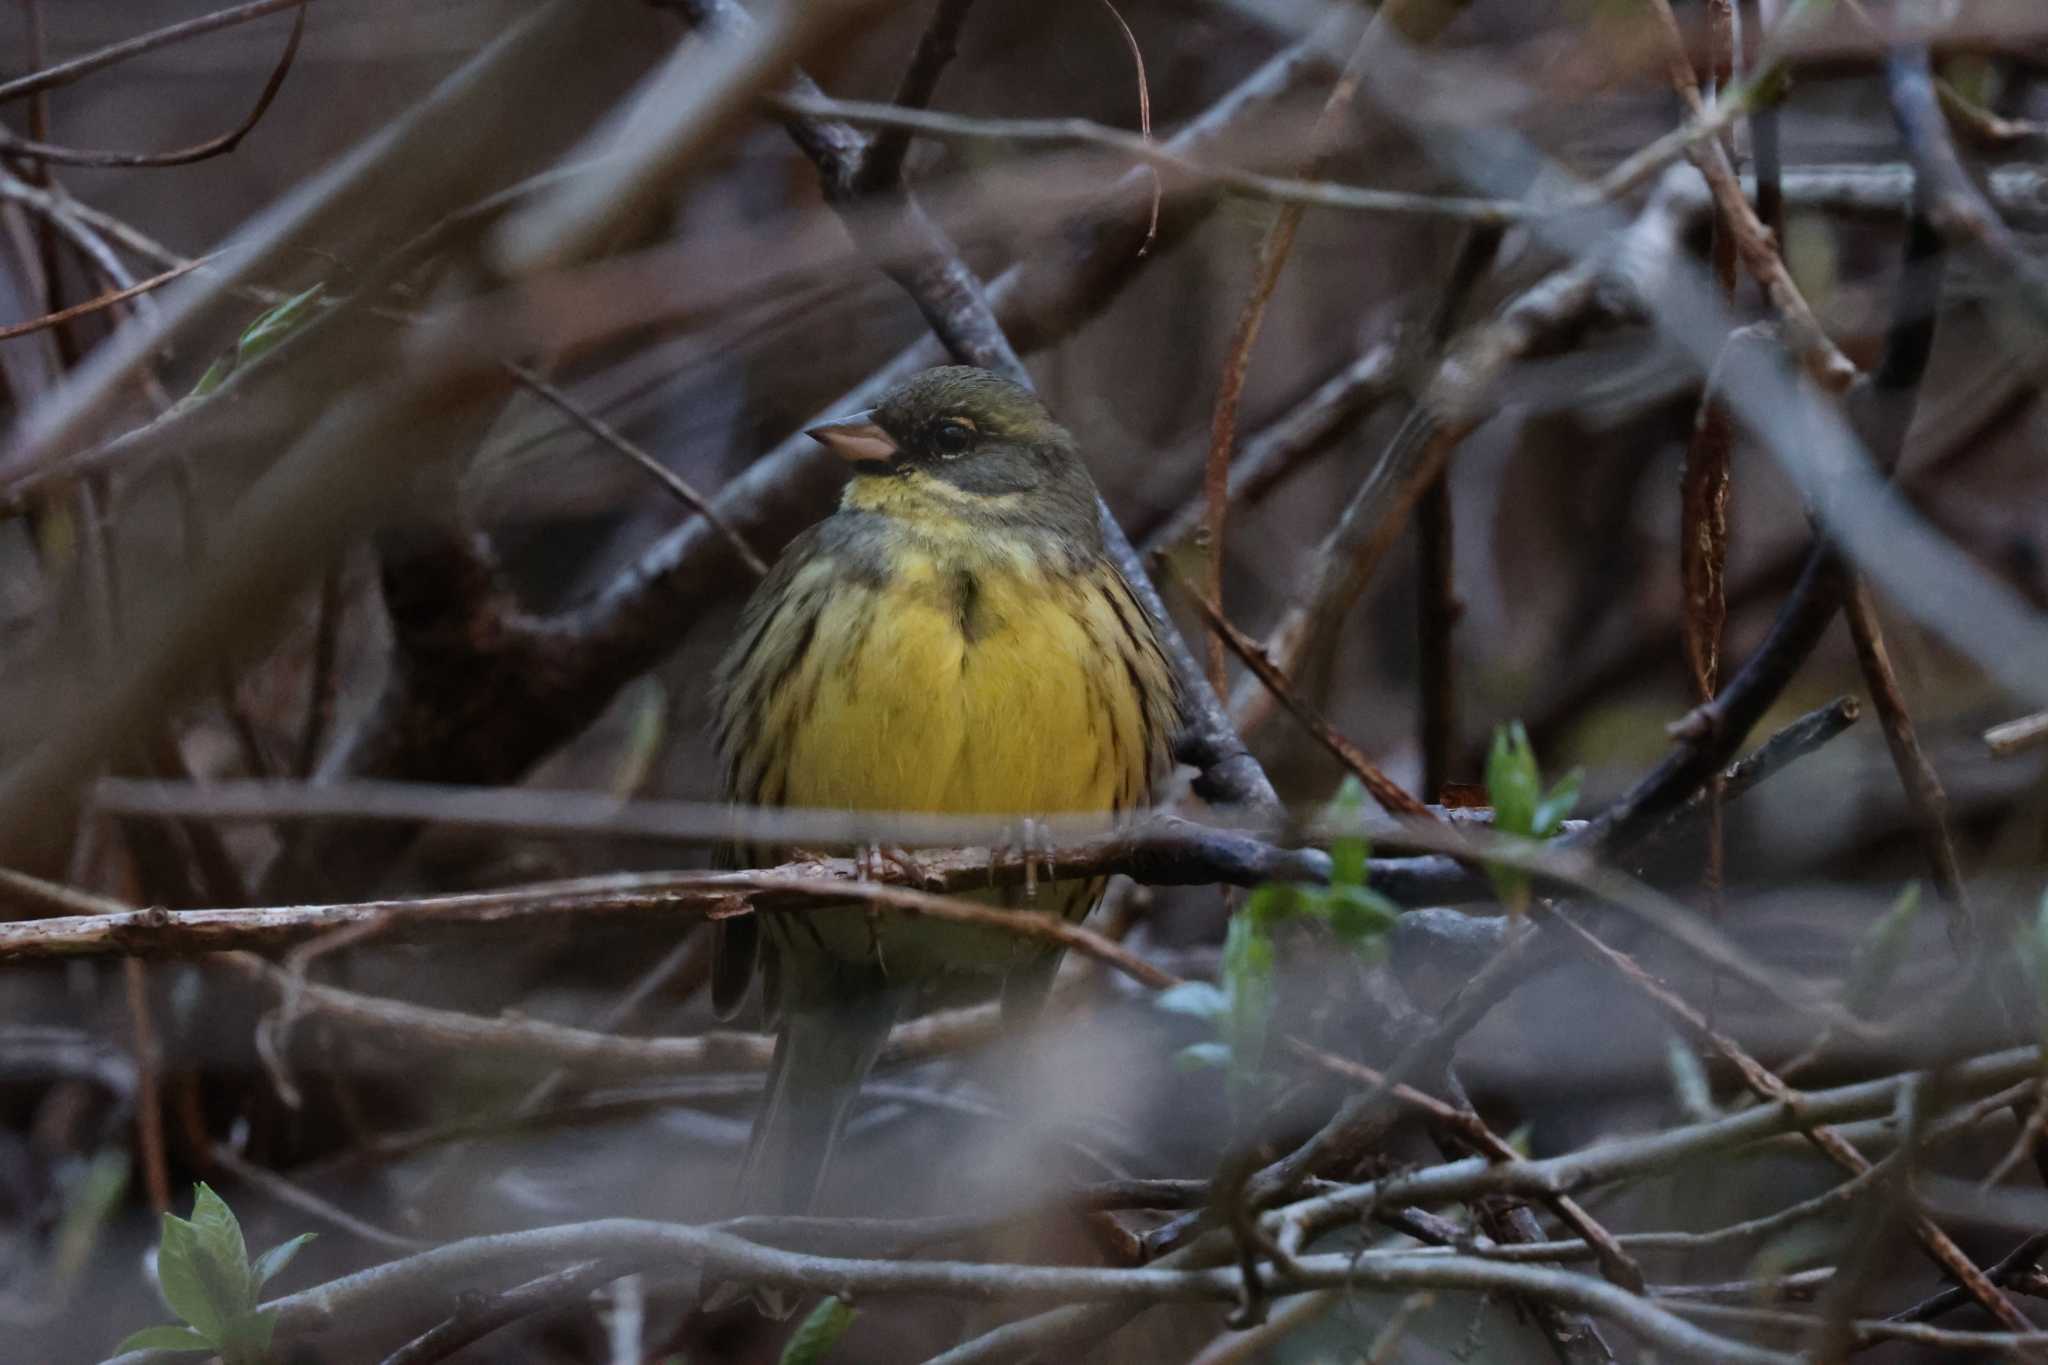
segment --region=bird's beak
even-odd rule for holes
[[[874,420],[872,411],[862,411],[808,428],[806,433],[843,459],[854,464],[885,463],[900,452],[897,444]]]

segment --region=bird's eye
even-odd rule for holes
[[[950,458],[963,454],[973,446],[977,433],[973,423],[963,418],[944,418],[937,424],[933,436],[934,444],[941,455]]]

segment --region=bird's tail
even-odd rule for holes
[[[892,994],[860,992],[839,1000],[791,1002],[779,1033],[763,1106],[755,1121],[739,1182],[741,1213],[765,1215],[802,1215],[812,1211],[831,1157],[862,1084],[880,1052],[898,1015],[897,1001]]]
[[[762,1109],[755,1120],[740,1177],[736,1213],[743,1215],[781,1216],[809,1214],[815,1205],[834,1150],[864,1080],[885,1043],[899,1012],[900,997],[886,991],[857,993],[829,1000],[802,1000],[785,1008]],[[707,1282],[700,1302],[707,1311],[727,1307],[745,1297],[767,1316],[782,1318],[794,1310],[797,1296],[786,1290]]]

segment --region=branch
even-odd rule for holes
[[[1201,162],[1175,149],[1175,142],[1159,143],[1130,132],[1078,118],[1034,119],[994,119],[906,108],[892,105],[785,93],[764,101],[770,108],[785,115],[833,119],[849,125],[965,142],[1099,148],[1162,172],[1169,194],[1198,189],[1222,191],[1239,198],[1297,208],[1317,207],[1354,212],[1424,217],[1483,225],[1507,225],[1530,215],[1530,207],[1513,200],[1460,199],[1339,184],[1315,178],[1314,173],[1292,178]]]
[[[0,104],[68,84],[118,63],[206,33],[232,26],[290,7],[303,5],[307,0],[251,0],[247,3],[172,24],[107,46],[61,63],[0,83]]]
[[[1892,111],[1927,200],[1930,219],[1936,229],[1955,246],[1975,248],[2001,281],[2008,283],[2039,326],[2048,325],[2048,269],[2028,253],[1978,189],[1961,162],[1942,116],[1925,47],[1896,49],[1886,60],[1885,70]]]
[[[1586,949],[1593,960],[1610,966],[1628,983],[1727,1060],[1753,1094],[1767,1103],[1782,1106],[1795,1115],[1805,1115],[1805,1097],[1763,1066],[1674,992],[1652,980],[1629,956],[1607,946],[1566,916],[1554,916],[1551,921],[1562,925],[1569,935]],[[2033,1325],[1927,1214],[1912,1210],[1909,1215],[1911,1229],[1929,1255],[2009,1331],[2031,1332]],[[1804,1117],[1799,1129],[1826,1157],[1853,1177],[1869,1174],[1873,1164],[1845,1138],[1825,1124]],[[1925,1076],[1919,1073],[1905,1078],[1905,1086],[1918,1086]]]
[[[958,39],[973,0],[940,0],[898,86],[893,105],[905,109],[921,109],[930,103],[941,75],[956,55]],[[901,189],[904,160],[911,142],[908,129],[885,129],[882,135],[871,140],[852,179],[856,195],[886,193]]]
[[[1211,630],[1334,758],[1359,779],[1369,793],[1391,815],[1431,819],[1429,809],[1388,777],[1359,747],[1341,733],[1314,707],[1309,704],[1258,643],[1241,633],[1203,594],[1182,577],[1181,584]]]
[[[693,1269],[714,1278],[817,1292],[866,1296],[932,1295],[1008,1303],[1118,1303],[1141,1307],[1163,1302],[1229,1302],[1238,1292],[1238,1274],[1233,1269],[1081,1268],[941,1261],[896,1261],[819,1256],[764,1246],[716,1228],[629,1219],[606,1220],[472,1238],[373,1268],[270,1303],[280,1341],[333,1333],[355,1336],[366,1322],[389,1328],[448,1298],[453,1287],[483,1278],[528,1277],[542,1266],[603,1260],[618,1274],[636,1268]],[[1289,1294],[1324,1288],[1439,1289],[1522,1294],[1608,1317],[1674,1359],[1748,1365],[1793,1365],[1794,1358],[1698,1330],[1654,1303],[1584,1274],[1459,1256],[1337,1253],[1298,1258],[1289,1273],[1267,1271],[1277,1292]]]
[[[1762,642],[1720,694],[1672,727],[1681,745],[1656,768],[1604,811],[1588,829],[1566,837],[1569,845],[1618,852],[1632,847],[1670,810],[1700,790],[1786,688],[1846,600],[1852,579],[1830,535],[1822,532],[1809,547],[1799,577]],[[1877,473],[1889,478],[1903,448],[1932,351],[1943,273],[1937,241],[1923,214],[1916,213],[1909,221],[1884,355],[1864,387],[1853,396],[1863,401],[1851,411]]]
[[[1257,884],[1270,880],[1325,881],[1329,858],[1317,850],[1282,850],[1247,835],[1166,818],[1144,829],[1112,833],[1065,849],[996,856],[976,848],[919,856],[915,875],[897,867],[887,873],[895,882],[871,883],[858,859],[833,859],[756,872],[632,874],[536,884],[504,891],[398,900],[173,912],[157,908],[137,910],[100,900],[101,913],[0,923],[0,963],[89,955],[181,956],[233,949],[276,949],[354,925],[377,924],[386,935],[508,923],[567,914],[673,920],[678,916],[717,917],[752,910],[792,909],[824,900],[877,899],[911,913],[934,914],[1080,947],[1146,979],[1157,971],[1129,957],[1119,946],[1069,924],[936,897],[940,893],[983,890],[992,885],[1026,885],[1042,869],[1049,879],[1086,878],[1119,870],[1152,884]],[[28,879],[16,873],[0,886],[0,894],[34,905]],[[76,905],[79,893],[63,892],[64,904]]]
[[[1889,655],[1874,599],[1864,582],[1851,583],[1845,607],[1857,658],[1879,719],[1898,780],[1906,795],[1937,890],[1949,910],[1951,942],[1960,947],[1977,930],[1948,819],[1948,796],[1921,742]]]
[[[278,94],[294,61],[304,29],[306,0],[297,0],[291,32],[253,107],[237,126],[218,136],[187,147],[156,153],[142,153],[76,149],[20,138],[0,127],[0,153],[26,160],[103,168],[173,167],[187,165],[232,152],[258,124]]]
[[[1791,333],[1793,349],[1814,381],[1828,392],[1841,392],[1856,378],[1857,368],[1834,346],[1791,276],[1776,243],[1744,193],[1727,151],[1718,140],[1704,139],[1688,145],[1687,155],[1706,179],[1720,216],[1746,269],[1763,288]],[[1694,123],[1704,123],[1710,117],[1686,51],[1683,36],[1668,0],[1650,0],[1652,10],[1661,24],[1672,82]]]
[[[1983,732],[1982,740],[1994,758],[2008,758],[2048,744],[2048,710],[1999,724]]]
[[[1245,442],[1231,467],[1226,495],[1233,503],[1254,504],[1309,460],[1340,440],[1396,391],[1396,348],[1387,342],[1371,345],[1301,401]],[[1169,518],[1145,536],[1139,550],[1154,567],[1199,531],[1206,501],[1199,494],[1181,505]]]
[[[1801,1092],[1797,1105],[1776,1099],[1738,1113],[1677,1129],[1610,1141],[1574,1152],[1504,1167],[1476,1158],[1388,1176],[1302,1199],[1268,1215],[1264,1225],[1285,1252],[1301,1246],[1317,1234],[1381,1207],[1465,1201],[1485,1195],[1570,1193],[1672,1167],[1694,1158],[1732,1150],[1819,1124],[1832,1124],[1890,1113],[1900,1089],[1921,1074],[1909,1072],[1828,1090]],[[1961,1062],[1947,1076],[1954,1096],[1973,1096],[2032,1079],[2040,1050],[2025,1046]]]
[[[1359,596],[1396,539],[1411,510],[1444,467],[1453,448],[1488,415],[1495,387],[1513,364],[1580,330],[1606,310],[1600,286],[1615,266],[1643,262],[1651,269],[1665,268],[1677,254],[1680,219],[1675,183],[1667,180],[1607,252],[1552,273],[1515,298],[1492,321],[1472,327],[1444,355],[1410,415],[1315,550],[1296,598],[1264,640],[1266,649],[1283,673],[1297,673],[1314,641],[1325,639]],[[1259,689],[1244,685],[1233,698],[1233,712],[1246,732],[1256,729],[1269,709]],[[1441,313],[1446,334],[1456,319],[1448,306]]]

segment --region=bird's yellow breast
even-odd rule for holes
[[[1149,802],[1153,778],[1166,767],[1176,712],[1174,683],[1147,618],[1114,568],[1102,560],[1074,562],[1028,537],[897,508],[886,539],[804,550],[783,579],[764,586],[761,614],[750,617],[722,679],[720,742],[729,794],[742,803],[794,807],[1028,817],[1136,810]],[[881,963],[891,975],[914,979],[960,970],[1001,971],[1043,953],[1016,936],[825,909],[770,928],[792,953]],[[1036,907],[1078,917],[1100,893],[1099,882],[1041,886]],[[999,903],[1015,901],[1014,891],[988,894]]]
[[[827,589],[808,648],[810,667],[796,670],[769,707],[767,727],[788,737],[781,761],[780,803],[803,807],[1027,815],[1128,809],[1142,802],[1151,762],[1143,700],[1118,648],[1124,627],[1102,585],[1089,577],[1051,578],[1024,560],[997,551],[965,563],[915,551],[896,556],[889,581],[879,586],[838,584]]]

